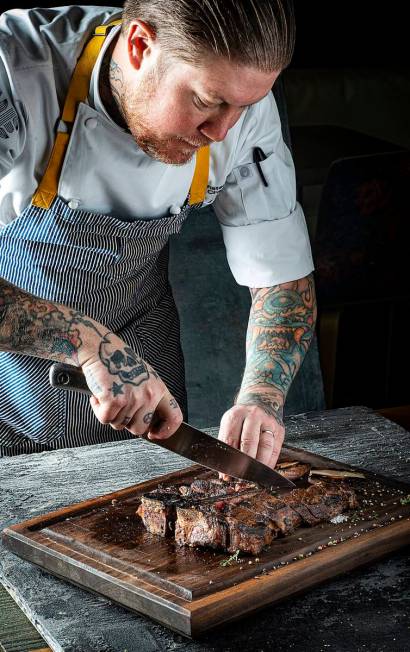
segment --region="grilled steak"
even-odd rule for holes
[[[305,464],[297,462],[282,462],[276,465],[275,470],[292,481],[303,479],[307,478],[309,474],[311,468],[309,464]]]
[[[277,497],[251,483],[222,481],[217,479],[195,480],[190,486],[161,488],[143,496],[138,512],[149,532],[163,536],[174,534],[177,545],[204,546],[234,552],[239,550],[256,556],[277,537],[289,535],[299,526],[312,526],[330,519],[345,510],[357,507],[355,491],[344,482],[316,481],[306,488],[297,489]]]
[[[142,519],[145,527],[149,532],[163,536],[173,533],[175,524],[176,514],[176,507],[181,501],[181,496],[175,487],[169,487],[153,491],[143,496],[139,507],[137,513]]]
[[[231,497],[232,504],[248,495],[253,495],[260,490],[253,484],[240,481],[228,482],[216,479],[196,480],[190,485],[172,486],[155,490],[143,496],[137,513],[142,519],[145,527],[151,533],[166,536],[174,533],[178,507],[182,509],[186,507],[188,511],[191,506],[203,506],[220,498]],[[188,521],[186,527],[189,529]]]

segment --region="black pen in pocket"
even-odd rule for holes
[[[265,187],[268,187],[268,182],[267,182],[262,170],[261,167],[260,163],[267,158],[265,154],[261,148],[256,146],[253,150],[253,160],[257,167],[258,171],[259,174]]]

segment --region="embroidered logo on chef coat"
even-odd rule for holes
[[[206,195],[203,203],[204,205],[208,205],[214,202],[218,193],[222,190],[224,186],[212,186],[208,185],[207,188]]]
[[[3,92],[0,89],[0,137],[4,139],[8,139],[13,132],[18,130],[18,118],[17,113],[14,107],[10,104],[9,100],[5,97]]]

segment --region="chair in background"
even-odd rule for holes
[[[325,389],[327,408],[360,403],[375,407],[408,403],[407,380],[410,357],[406,336],[410,315],[409,265],[410,259],[410,215],[409,200],[410,178],[410,151],[397,152],[347,158],[336,161],[330,167],[320,201],[314,245],[315,274],[319,309],[318,333],[320,357]]]

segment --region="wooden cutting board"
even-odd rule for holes
[[[312,528],[300,527],[293,534],[277,540],[257,558],[241,555],[238,560],[227,563],[230,555],[210,550],[180,548],[170,539],[162,539],[146,532],[140,519],[135,514],[142,494],[161,485],[190,483],[194,478],[211,476],[203,467],[195,466],[41,516],[7,528],[3,532],[4,543],[16,554],[79,586],[102,595],[132,610],[145,614],[180,633],[192,636],[305,590],[323,581],[376,559],[408,543],[410,539],[410,505],[405,501],[410,492],[409,485],[364,471],[366,480],[348,480],[356,489],[361,505],[358,510],[347,512],[348,521],[337,525],[326,523]],[[297,449],[289,448],[285,450],[286,457],[308,462],[317,468],[354,469],[335,461]]]

